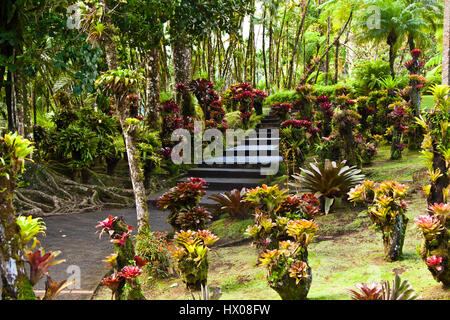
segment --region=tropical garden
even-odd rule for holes
[[[88,0],[82,1],[4,0],[0,7],[0,252],[1,300],[43,300],[66,299],[130,300],[450,300],[450,0],[207,0]],[[269,173],[261,169],[269,162],[278,169]],[[67,276],[68,270],[81,270],[77,276]]]

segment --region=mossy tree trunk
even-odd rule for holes
[[[430,192],[427,199],[428,205],[432,205],[436,203],[444,203],[444,195],[443,193],[445,189],[449,184],[449,178],[447,174],[447,169],[445,159],[441,152],[438,151],[436,146],[433,144],[433,170],[439,169],[442,175],[436,181],[431,183],[431,187]]]
[[[397,261],[401,258],[407,225],[408,221],[409,221],[407,217],[401,214],[396,214],[393,226],[389,226],[383,230],[383,242],[384,246],[385,260],[390,262]]]
[[[278,275],[276,279],[272,280],[271,277],[271,272],[269,272],[269,283],[270,287],[278,293],[282,300],[306,300],[308,294],[311,286],[312,280],[312,270],[308,263],[308,252],[306,248],[304,248],[303,252],[299,254],[298,259],[306,263],[307,266],[306,271],[307,276],[302,278],[297,284],[296,279],[289,276],[289,271],[285,269],[282,275]]]
[[[116,107],[114,111],[118,114],[125,142],[126,151],[130,172],[130,178],[131,178],[136,205],[136,209],[138,225],[138,230],[142,230],[144,226],[148,225],[148,218],[149,214],[146,195],[145,192],[143,172],[141,167],[139,154],[136,148],[136,129],[134,125],[129,126],[126,122],[126,120],[129,115],[130,107],[125,101],[129,92],[115,92],[114,98]],[[105,32],[105,35],[101,38],[105,49],[106,59],[109,70],[115,70],[119,67],[117,54],[115,44],[112,39],[112,35]],[[105,24],[109,29],[111,26],[110,17],[105,14]],[[102,0],[102,3],[106,9],[106,1]]]
[[[402,141],[402,135],[399,131],[394,128],[393,133],[391,144],[391,154],[390,159],[393,160],[398,160],[402,158],[402,153],[400,147],[399,149],[399,145],[401,145]]]

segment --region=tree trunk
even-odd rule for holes
[[[328,85],[329,75],[329,64],[330,66],[329,51],[326,56],[325,67],[325,85]],[[328,17],[327,22],[327,47],[329,44],[330,39],[331,23],[331,17]]]
[[[305,20],[308,8],[310,1],[303,0],[302,7],[303,7],[303,11],[301,21],[298,27],[292,55],[290,63],[289,76],[289,80],[287,89],[290,90],[292,85],[292,78],[294,70],[294,65],[297,51],[298,45],[300,41],[300,36],[302,33]]]
[[[173,59],[175,79],[175,83],[184,83],[188,85],[191,80],[192,66],[192,53],[191,48],[181,44],[177,44],[172,46],[173,52]],[[177,95],[177,103],[182,103],[182,116],[194,116],[195,110],[192,96],[188,90],[185,93]]]
[[[445,158],[443,156],[437,149],[436,145],[433,145],[433,155],[434,153],[433,162],[433,170],[437,170],[439,169],[442,174],[435,182],[432,182],[431,186],[430,193],[427,199],[428,206],[432,205],[436,203],[445,203],[443,193],[444,189],[448,187],[449,183],[449,178],[447,174],[447,170]]]
[[[340,42],[338,41],[336,42],[335,59],[335,68],[334,79],[334,83],[335,85],[338,81],[339,71],[339,54]]]
[[[387,234],[383,234],[383,238],[385,249],[385,259],[390,262],[394,261],[398,261],[402,254],[403,245],[405,236],[405,233],[408,221],[407,217],[400,214],[397,214],[395,218],[395,223],[392,231]]]
[[[280,88],[280,83],[281,83],[280,79],[281,77],[280,70],[282,70],[282,66],[279,66],[280,58],[280,46],[283,41],[283,37],[282,37],[284,29],[285,19],[287,10],[286,6],[283,13],[283,16],[280,29],[280,33],[278,37],[275,66],[275,74],[277,81],[277,85],[278,91]]]
[[[270,89],[269,88],[268,77],[267,66],[266,51],[265,44],[266,46],[265,39],[265,33],[266,29],[265,27],[266,11],[267,11],[266,7],[264,7],[263,20],[262,40],[262,45],[263,63],[265,79],[266,90]]]
[[[147,117],[147,122],[149,126],[154,128],[158,122],[158,113],[157,108],[159,104],[160,96],[160,84],[159,67],[160,53],[159,48],[150,49],[148,62],[147,65],[146,91]]]
[[[442,76],[442,83],[445,84],[450,85],[450,0],[445,0],[444,9],[444,16],[443,39],[443,55]]]
[[[396,53],[394,50],[393,45],[389,45],[389,61],[390,71],[392,78],[395,78],[395,63]]]
[[[5,86],[5,96],[7,109],[8,123],[8,131],[12,132],[16,131],[15,120],[14,122],[15,117],[15,114],[13,108],[13,93],[12,78],[12,74],[8,69],[7,74],[7,82]]]
[[[149,214],[145,190],[143,183],[143,175],[140,164],[140,158],[136,148],[135,133],[135,127],[127,125],[126,120],[128,115],[128,111],[122,97],[117,94],[115,94],[116,111],[118,114],[125,142],[127,156],[130,172],[130,177],[132,182],[133,190],[135,198],[138,227],[139,231],[143,230],[144,227],[148,225],[148,218]],[[118,68],[118,60],[115,45],[110,36],[105,34],[102,39],[104,45],[107,63],[109,70],[114,70]],[[106,26],[110,26],[109,16],[106,16],[105,21]]]

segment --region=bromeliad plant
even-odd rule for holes
[[[49,252],[45,253],[43,247],[33,251],[39,242],[36,237],[45,233],[45,226],[40,218],[17,216],[12,202],[17,186],[18,177],[23,173],[28,155],[34,150],[30,141],[16,134],[6,134],[0,138],[0,255],[0,271],[2,280],[1,300],[38,300],[33,290],[34,285],[45,275],[50,267],[63,261],[53,261],[59,252]],[[54,287],[47,287],[43,299],[53,299],[57,293],[52,291]],[[60,288],[64,288],[74,283],[64,281],[58,284]],[[30,264],[30,274],[26,272],[25,261]]]
[[[449,234],[450,226],[450,205],[448,204],[449,188],[450,144],[449,120],[450,116],[447,109],[450,107],[450,88],[445,85],[441,86],[436,86],[432,89],[435,99],[435,106],[425,116],[425,118],[416,118],[417,123],[425,130],[424,139],[422,143],[423,153],[429,173],[431,184],[423,187],[427,197],[428,207],[428,214],[415,219],[416,224],[421,230],[424,236],[424,241],[420,249],[420,255],[428,267],[433,276],[438,282],[442,282],[444,286],[450,286],[450,238]]]
[[[194,229],[194,230],[198,227],[204,227],[206,223],[210,221],[211,215],[205,210],[198,205],[201,199],[206,193],[206,183],[204,179],[191,177],[185,182],[181,182],[162,195],[158,200],[158,208],[162,210],[169,210],[168,223],[173,227],[175,231]],[[195,220],[199,219],[198,222]]]
[[[336,198],[340,198],[346,195],[351,188],[363,181],[364,177],[360,170],[353,166],[347,166],[345,160],[339,163],[326,159],[324,163],[318,163],[315,159],[315,163],[310,163],[308,169],[301,168],[301,175],[297,174],[292,177],[298,181],[293,185],[303,191],[312,193],[320,200],[320,210],[326,214],[328,214]]]
[[[436,203],[428,207],[428,215],[424,215],[417,218],[415,220],[417,226],[422,232],[424,237],[424,241],[418,252],[436,281],[441,282],[446,287],[450,287],[450,263],[449,259],[450,255],[450,204]]]
[[[176,246],[172,253],[172,257],[176,260],[176,266],[180,274],[183,281],[188,289],[195,290],[200,290],[202,285],[205,286],[207,281],[208,269],[208,258],[207,256],[209,249],[218,239],[217,237],[207,230],[194,231],[188,230],[186,231],[181,231],[176,233],[174,239]]]
[[[397,261],[401,257],[407,224],[409,220],[406,216],[407,205],[405,201],[408,186],[399,183],[395,181],[386,181],[378,184],[372,181],[365,181],[350,190],[348,199],[352,202],[357,203],[367,203],[369,207],[367,212],[369,217],[374,224],[373,227],[382,233],[385,261]]]
[[[96,227],[101,236],[105,233],[109,235],[110,242],[114,244],[114,253],[107,257],[105,261],[111,269],[108,276],[101,281],[101,284],[112,290],[112,299],[119,300],[145,300],[144,296],[137,277],[142,273],[142,267],[148,262],[135,254],[135,250],[133,242],[131,238],[132,227],[126,224],[123,218],[116,217],[109,215],[106,219],[99,221]]]
[[[253,238],[253,245],[260,249],[264,250],[259,260],[261,265],[266,266],[268,270],[268,285],[277,292],[282,299],[290,300],[305,299],[309,291],[312,279],[310,266],[308,264],[308,255],[307,246],[313,240],[318,229],[317,224],[311,220],[318,211],[317,205],[319,201],[312,195],[308,194],[301,197],[293,196],[287,196],[287,190],[279,190],[277,186],[269,187],[264,185],[248,191],[244,199],[255,206],[254,225],[247,227],[246,234]]]
[[[392,132],[391,149],[391,160],[396,160],[401,159],[402,155],[402,151],[405,146],[403,143],[403,133],[408,130],[407,121],[409,117],[408,111],[408,106],[406,103],[396,102],[389,107],[393,109],[388,115],[388,119],[389,118],[393,128]]]
[[[249,213],[252,207],[251,203],[250,203],[242,198],[247,192],[247,188],[242,188],[241,190],[235,189],[229,192],[220,193],[212,195],[208,198],[214,201],[218,204],[218,208],[216,211],[216,213],[224,212],[229,214],[231,218],[241,219],[245,219],[249,217]]]
[[[449,188],[450,146],[450,115],[448,111],[450,107],[450,87],[446,85],[432,87],[432,91],[434,96],[435,106],[423,117],[416,118],[416,122],[424,129],[424,139],[422,143],[422,154],[429,172],[431,184],[423,187],[427,197],[427,201],[429,206],[435,203],[447,203],[450,189]]]
[[[293,168],[289,172],[288,176],[295,173],[295,168],[300,167],[304,162],[308,153],[311,149],[314,139],[317,135],[319,129],[313,125],[310,121],[304,120],[290,119],[282,122],[280,127],[281,149],[283,156],[283,160],[288,168]]]
[[[287,120],[292,109],[292,104],[288,103],[276,103],[271,106],[271,109],[270,114],[276,117],[280,118],[281,121],[283,121]]]
[[[418,299],[418,297],[411,285],[407,280],[402,280],[397,274],[391,284],[387,281],[383,281],[382,283],[376,283],[376,282],[368,284],[362,283],[355,285],[358,290],[348,290],[351,294],[352,300],[414,300]]]

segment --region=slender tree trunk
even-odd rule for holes
[[[444,9],[444,16],[443,39],[443,55],[442,76],[442,83],[445,84],[450,85],[450,0],[445,0]]]
[[[124,96],[115,95],[116,111],[119,117],[125,142],[126,150],[133,190],[135,198],[138,227],[139,231],[144,230],[148,223],[149,214],[147,200],[145,193],[143,171],[140,162],[140,158],[136,148],[136,132],[134,126],[129,126],[126,122],[129,113],[124,102]],[[118,59],[114,42],[112,40],[111,35],[105,34],[102,39],[105,50],[107,64],[109,70],[114,70],[118,68]],[[107,15],[104,22],[108,27],[110,24],[109,17]],[[106,6],[103,0],[104,7]]]
[[[8,69],[7,74],[7,79],[5,87],[5,94],[7,110],[8,120],[8,130],[11,132],[16,131],[15,123],[14,118],[15,120],[15,116],[13,108],[13,93],[12,78],[12,74]]]
[[[338,41],[336,42],[335,59],[335,68],[334,79],[334,83],[335,85],[338,81],[339,69],[339,54],[340,42]]]
[[[265,34],[266,28],[265,28],[266,10],[267,12],[266,7],[264,7],[263,20],[262,40],[262,44],[263,48],[262,47],[263,61],[264,72],[265,78],[266,90],[270,89],[269,88],[268,77],[267,66],[266,51],[265,44],[266,46],[265,38]]]
[[[329,51],[326,56],[325,67],[325,85],[328,85],[329,75],[329,68],[330,62]],[[330,39],[331,23],[331,17],[328,17],[327,22],[327,47],[329,44]]]
[[[276,56],[275,69],[276,67],[275,73],[277,80],[277,88],[280,89],[280,85],[281,81],[280,80],[281,74],[280,76],[280,71],[282,68],[282,64],[281,66],[279,65],[280,61],[280,48],[281,44],[283,41],[283,32],[285,23],[285,19],[287,10],[287,7],[285,7],[282,20],[280,29],[280,33],[278,37]]]
[[[294,70],[294,64],[295,62],[298,45],[300,41],[300,36],[302,33],[305,20],[308,9],[309,4],[311,0],[305,1],[307,0],[303,0],[302,6],[303,10],[301,21],[299,24],[297,31],[296,38],[294,45],[293,51],[290,63],[289,76],[289,80],[287,89],[290,90],[292,85],[292,78]]]
[[[268,92],[270,95],[271,91],[271,88],[273,83],[274,73],[274,69],[273,46],[273,14],[274,14],[273,10],[270,10],[269,32],[269,60],[268,66],[269,72],[269,85]]]
[[[247,42],[247,49],[246,56],[245,61],[246,59],[246,64],[244,78],[246,82],[252,83],[254,63],[253,65],[253,51],[254,31],[253,14],[251,14],[250,19],[249,36]]]

